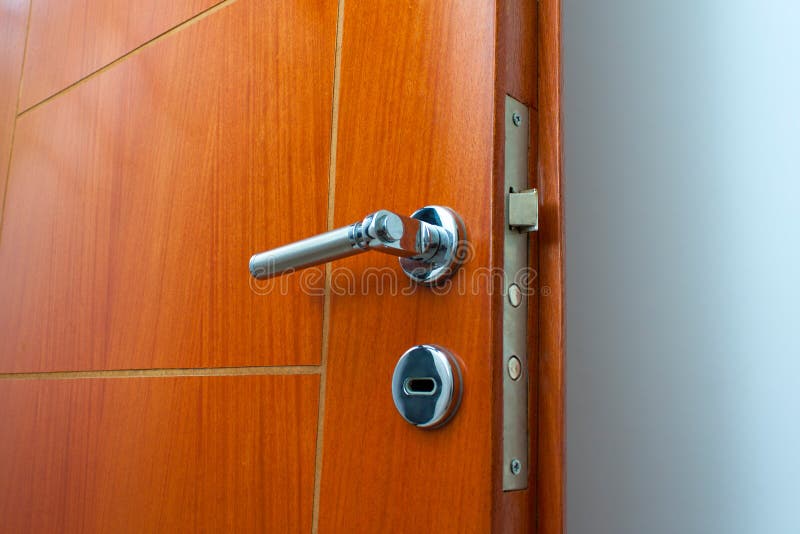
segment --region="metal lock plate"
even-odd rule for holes
[[[395,405],[401,416],[408,422],[420,428],[432,429],[446,424],[455,414],[460,404],[462,395],[462,375],[456,359],[444,348],[434,345],[420,345],[410,349],[403,354],[396,365],[392,381],[392,393]]]
[[[503,394],[503,455],[502,470],[503,490],[508,491],[526,489],[530,463],[528,429],[528,348],[527,339],[528,297],[531,293],[528,253],[529,232],[538,229],[538,196],[536,191],[528,188],[530,116],[527,106],[507,95],[505,105],[504,190],[508,191],[504,237],[504,267],[507,292],[503,301],[503,346],[502,350]]]

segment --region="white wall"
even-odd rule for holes
[[[567,257],[567,527],[569,534],[680,533],[800,533],[800,1],[614,0],[564,0],[565,161]]]

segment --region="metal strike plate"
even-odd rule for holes
[[[528,428],[528,400],[527,297],[532,291],[530,285],[534,279],[528,271],[528,232],[538,227],[538,196],[535,190],[528,190],[529,112],[526,105],[506,95],[505,105],[504,190],[509,192],[505,209],[506,222],[504,236],[504,267],[506,290],[503,300],[503,344],[502,348],[503,396],[503,491],[527,489],[530,460]]]

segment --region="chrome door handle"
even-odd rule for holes
[[[452,275],[464,259],[466,247],[466,229],[459,215],[449,208],[438,206],[427,206],[415,212],[409,217],[386,210],[380,210],[366,216],[362,221],[251,256],[249,264],[250,272],[257,279],[266,279],[323,263],[373,250],[400,257],[399,261],[404,272],[415,282],[430,284],[443,280]]]

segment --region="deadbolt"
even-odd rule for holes
[[[410,349],[403,354],[396,365],[392,381],[392,392],[395,405],[401,416],[408,422],[420,428],[432,429],[442,426],[452,418],[460,405],[463,388],[460,368],[454,356],[444,348],[434,345],[419,345]]]

